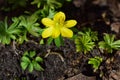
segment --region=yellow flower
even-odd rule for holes
[[[66,16],[65,15],[63,12],[59,12],[55,14],[53,20],[52,20],[48,18],[44,18],[43,17],[42,22],[44,26],[45,24],[46,28],[42,33],[42,37],[45,38],[49,37],[56,38],[60,36],[60,35],[64,37],[68,37],[69,38],[73,36],[73,34],[72,30],[68,29],[69,28],[74,27],[77,23],[77,21],[75,20],[71,20],[65,21]]]

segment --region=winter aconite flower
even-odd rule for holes
[[[56,38],[60,36],[60,35],[64,37],[68,37],[69,38],[73,36],[73,34],[72,30],[71,30],[68,28],[74,27],[77,23],[77,21],[75,20],[71,20],[65,21],[66,16],[65,15],[63,12],[59,12],[55,14],[53,20],[52,20],[48,18],[44,18],[43,17],[42,22],[46,27],[45,29],[42,33],[42,37],[45,38],[49,37]]]

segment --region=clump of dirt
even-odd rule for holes
[[[1,64],[0,69],[0,79],[3,80],[12,80],[16,77],[20,77],[22,73],[22,71],[20,66],[20,62],[19,59],[20,61],[20,56],[14,53],[14,51],[11,46],[7,46],[5,47],[1,45],[3,47],[0,47],[0,66]]]

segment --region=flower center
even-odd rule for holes
[[[61,27],[59,23],[56,23],[55,25],[55,29],[59,29],[60,31],[60,27]]]

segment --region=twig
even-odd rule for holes
[[[63,59],[62,55],[59,54],[61,53],[54,52],[50,52],[50,50],[48,50],[48,52],[45,56],[46,59],[49,55],[55,55],[59,56],[62,62],[64,62],[64,57]]]

